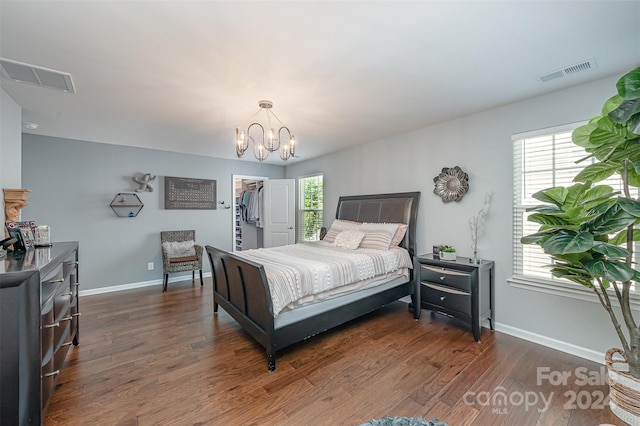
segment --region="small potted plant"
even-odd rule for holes
[[[439,251],[440,259],[443,260],[453,261],[456,260],[456,251],[454,247],[446,245],[442,246],[440,246]]]

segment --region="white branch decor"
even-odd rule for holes
[[[488,212],[490,206],[493,193],[491,192],[486,194],[483,206],[474,217],[470,218],[469,222],[471,231],[471,238],[472,242],[471,247],[473,251],[473,262],[479,264],[480,260],[477,255],[477,250],[478,238],[484,235],[485,231],[485,223]]]

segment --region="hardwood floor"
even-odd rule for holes
[[[360,319],[279,352],[276,372],[268,373],[264,351],[222,310],[214,317],[211,298],[211,280],[207,279],[204,287],[190,281],[170,284],[168,292],[162,294],[160,286],[80,298],[80,345],[70,351],[48,411],[45,425],[358,425],[388,415],[436,418],[451,425],[622,425],[600,398],[609,394],[606,383],[600,384],[600,365],[500,333],[483,329],[481,344],[475,342],[471,333],[449,318],[423,311],[420,321],[414,321],[405,303],[397,302]],[[570,374],[564,386],[553,381],[559,374]],[[589,384],[580,386],[585,376],[591,377]]]

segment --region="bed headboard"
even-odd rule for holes
[[[407,249],[412,256],[416,254],[416,236],[417,212],[420,196],[420,192],[406,192],[404,193],[374,194],[351,196],[341,196],[338,201],[336,215],[336,219],[349,220],[362,222],[383,223],[403,223],[408,225],[407,232],[401,246]]]

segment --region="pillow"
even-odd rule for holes
[[[399,247],[399,245],[402,241],[405,235],[408,228],[408,224],[398,224],[398,228],[391,242],[390,247]]]
[[[195,242],[191,240],[192,241],[166,242],[162,243],[162,247],[166,252],[168,257],[171,258],[182,257],[195,256],[196,254],[194,244],[195,246]]]
[[[337,235],[333,244],[334,246],[343,248],[351,250],[354,250],[358,248],[365,235],[363,232],[355,230],[348,230],[341,232]]]
[[[361,223],[359,222],[349,221],[336,219],[333,223],[325,236],[323,240],[329,243],[334,243],[336,236],[341,232],[349,230],[357,230]]]
[[[387,250],[390,248],[391,242],[398,228],[398,224],[382,224],[364,223],[359,228],[359,230],[365,233],[365,236],[360,244],[360,248],[366,248],[380,250]]]

